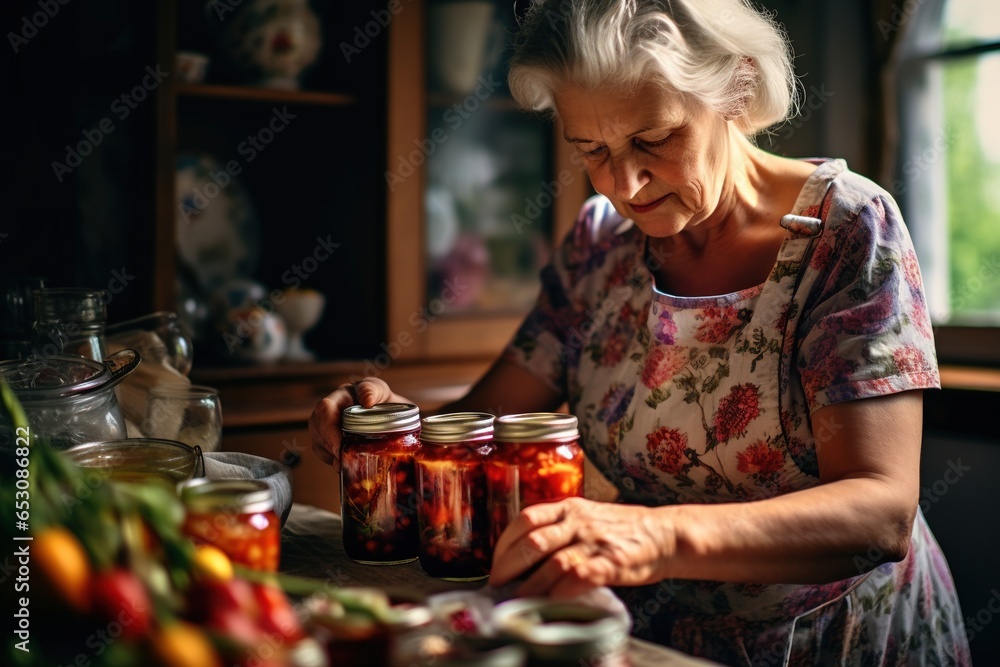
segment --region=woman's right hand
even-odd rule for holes
[[[340,464],[339,455],[342,436],[341,423],[341,415],[344,409],[356,404],[368,408],[381,403],[390,402],[411,402],[395,394],[383,380],[373,377],[366,377],[359,381],[342,385],[318,403],[309,419],[308,426],[313,450],[322,461],[339,469]]]

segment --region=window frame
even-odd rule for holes
[[[928,145],[925,140],[921,143],[920,134],[932,126],[919,112],[909,113],[916,106],[911,104],[926,76],[930,65],[956,59],[979,58],[991,54],[1000,54],[1000,34],[994,39],[959,45],[947,45],[943,37],[946,0],[938,3],[928,2],[921,7],[925,13],[907,40],[910,44],[903,44],[894,68],[897,84],[895,94],[897,127],[899,139],[892,184],[906,184],[904,155],[916,153],[908,147]],[[960,321],[954,322],[938,322],[933,324],[938,360],[945,364],[1000,367],[1000,320],[995,324],[976,324]],[[932,187],[921,193],[919,187],[907,187],[897,196],[905,219],[917,221],[910,228],[922,267],[931,264],[932,270],[948,271],[948,224],[947,211],[942,218],[934,212],[925,213],[929,200],[940,205],[944,198],[933,199]],[[934,279],[928,280],[930,274],[925,267],[925,290],[935,290]],[[991,277],[1000,283],[1000,275]],[[932,176],[922,176],[934,182]],[[946,178],[943,166],[941,177]],[[944,220],[943,225],[934,220]]]

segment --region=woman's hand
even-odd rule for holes
[[[505,530],[495,548],[490,584],[499,587],[527,573],[527,579],[515,590],[518,596],[547,595],[554,597],[573,597],[593,588],[608,585],[632,586],[656,582],[664,578],[665,563],[675,552],[674,532],[662,508],[613,504],[573,498],[562,501],[536,505],[524,509]]]
[[[343,384],[318,403],[309,419],[308,426],[313,450],[320,459],[338,469],[340,464],[339,455],[342,435],[341,426],[341,415],[344,409],[356,404],[369,408],[380,403],[391,402],[409,402],[408,400],[393,393],[383,380],[372,377],[367,377],[358,382]]]

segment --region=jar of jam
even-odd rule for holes
[[[421,566],[430,576],[451,581],[471,581],[486,578],[491,562],[485,464],[492,449],[494,416],[486,413],[463,412],[428,417],[422,420],[421,437],[422,446],[416,457],[418,494],[419,556]]]
[[[264,481],[235,479],[227,480],[213,480],[197,478],[179,484],[180,496],[187,510],[182,530],[196,543],[210,543],[227,554],[232,561],[257,570],[273,572],[278,570],[280,554],[280,521],[274,509],[274,497],[271,489]]]
[[[491,515],[491,547],[495,545],[502,532],[523,508],[539,503],[556,501],[571,497],[583,495],[583,453],[579,446],[578,420],[575,416],[558,413],[527,413],[500,417],[495,421],[494,450],[487,465],[488,499]]]
[[[367,564],[386,565],[412,562],[418,558],[417,500],[414,456],[420,448],[420,418],[417,406],[403,403],[385,403],[371,407],[351,406],[342,412],[341,477],[341,497],[343,524],[343,542],[346,553],[352,560]]]

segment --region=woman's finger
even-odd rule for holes
[[[353,386],[346,385],[339,388],[319,401],[308,420],[308,429],[314,449],[320,456],[321,460],[331,463],[339,457],[339,450],[341,438],[341,411],[356,402]],[[327,457],[319,453],[325,450]]]
[[[313,443],[312,448],[317,457],[325,463],[332,466],[338,459],[335,457],[323,446]]]
[[[370,408],[380,403],[391,402],[393,398],[393,394],[387,383],[379,378],[373,377],[366,377],[354,385],[354,390],[356,391],[357,403],[367,408]]]
[[[544,534],[539,537],[541,543],[527,538],[536,530],[559,523],[566,515],[566,501],[538,504],[525,509],[507,526],[494,548],[493,565],[490,577],[490,584],[494,586],[502,586],[521,575],[535,565],[549,553],[550,549],[546,540],[555,539],[555,534]],[[558,542],[560,546],[564,543]]]
[[[590,545],[577,542],[550,555],[535,572],[530,575],[516,590],[517,596],[537,596],[548,595],[557,584],[564,589],[586,588],[593,587],[587,584],[588,564],[593,555]]]

